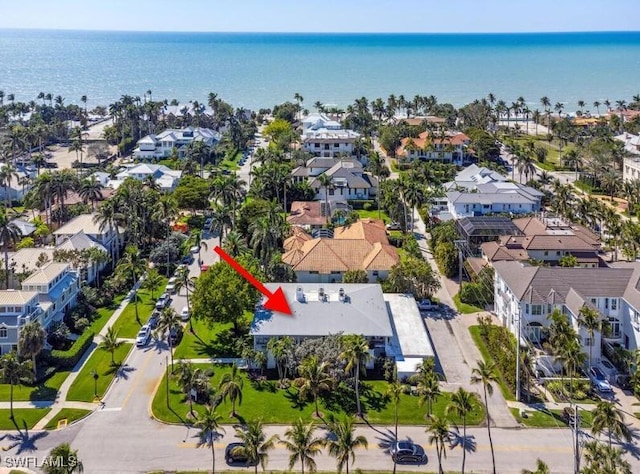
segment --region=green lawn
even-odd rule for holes
[[[183,358],[187,359],[200,358],[225,357],[234,356],[233,350],[237,339],[231,332],[232,324],[216,324],[209,326],[206,322],[192,318],[192,322],[193,333],[186,328],[182,338],[174,353],[175,358]],[[245,314],[248,322],[253,315],[247,312]]]
[[[479,326],[471,326],[469,330],[474,341],[481,353],[485,362],[493,361],[483,340],[480,335],[480,330]],[[501,391],[503,395],[506,400],[515,400],[515,396],[507,386],[500,374],[499,384]]]
[[[139,321],[136,319],[135,308],[133,301],[127,305],[113,326],[118,332],[118,337],[123,338],[135,338],[140,328],[149,318],[155,306],[156,299],[163,293],[167,282],[167,278],[163,278],[163,281],[158,290],[155,291],[152,299],[151,294],[148,290],[141,289],[137,292],[138,298],[138,311]]]
[[[263,383],[261,388],[257,383],[251,383],[244,373],[243,403],[237,407],[239,421],[260,418],[267,424],[290,424],[300,417],[311,421],[315,406],[312,401],[299,401],[297,389],[279,390],[275,387],[278,382],[271,380]],[[361,401],[370,423],[385,424],[394,424],[394,406],[384,395],[386,388],[386,381],[364,381],[361,385]],[[164,378],[153,400],[152,409],[155,416],[162,421],[181,423],[186,421],[189,409],[185,395],[179,388],[175,381],[171,379],[169,383],[169,408],[167,404],[167,386]],[[328,413],[355,412],[355,401],[353,391],[343,388],[338,388],[322,398],[319,402],[321,412],[326,415]],[[418,397],[404,394],[399,405],[399,423],[407,425],[420,425],[425,423],[426,406],[419,406]],[[478,425],[485,417],[484,409],[480,401],[476,399],[474,410],[468,417],[468,425]],[[444,393],[433,405],[433,413],[442,416],[450,399],[450,393]],[[231,370],[228,366],[216,366],[211,385],[217,387],[222,376]],[[218,411],[223,417],[223,422],[230,422],[231,403],[227,400],[219,406]],[[204,407],[194,403],[194,410],[201,412]],[[460,423],[459,419],[451,418],[452,422]],[[210,365],[201,365],[202,368],[210,368]]]
[[[30,429],[51,410],[49,408],[15,408],[14,413],[15,419],[19,427],[23,429],[25,421],[29,430]],[[10,419],[10,409],[0,409],[0,430],[15,430],[15,427]]]
[[[60,387],[68,375],[70,371],[62,371],[54,374],[43,382],[36,386],[19,385],[15,386],[13,395],[14,401],[48,401],[55,400],[56,395]],[[6,401],[9,400],[10,384],[0,384],[0,400]]]
[[[97,392],[99,396],[103,395],[114,376],[118,368],[111,365],[111,353],[101,349],[96,349],[85,364],[73,383],[70,388],[66,400],[73,401],[93,402],[94,398],[94,379],[91,372],[95,369],[99,376],[97,386]],[[116,363],[121,363],[126,357],[133,345],[129,343],[125,343],[116,350],[114,355]]]
[[[79,409],[68,408],[64,408],[59,411],[59,413],[50,420],[45,427],[45,429],[57,429],[59,420],[67,419],[67,425],[73,422],[83,418],[92,412],[91,410]]]
[[[381,218],[385,223],[389,223],[391,220],[384,210],[380,209],[380,218],[379,216],[379,212],[376,208],[371,210],[357,210],[355,211],[359,216],[362,219],[368,218],[373,219],[377,219]]]
[[[510,410],[517,421],[528,427],[545,428],[564,428],[569,427],[562,418],[562,410],[526,410],[527,417],[523,419],[520,415],[519,409],[511,408]],[[593,416],[591,412],[584,410],[580,410],[579,412],[581,419],[581,428],[590,428],[592,423]]]
[[[219,165],[220,168],[229,170],[234,171],[240,169],[238,162],[242,155],[243,154],[241,150],[236,150],[234,154],[225,156],[225,157]]]
[[[454,303],[457,309],[457,311],[463,314],[470,314],[485,311],[481,308],[476,306],[461,302],[459,294],[455,294],[453,298]]]
[[[114,300],[112,304],[106,307],[97,308],[98,317],[92,323],[87,330],[93,331],[95,335],[99,333],[119,306],[123,299],[125,295],[118,295]]]

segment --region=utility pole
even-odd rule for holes
[[[460,286],[462,282],[462,275],[463,253],[463,247],[466,241],[464,240],[454,240],[454,244],[457,250],[458,250],[459,266],[459,275],[458,279]]]
[[[521,397],[520,386],[521,382],[520,381],[520,350],[521,328],[521,316],[522,315],[518,314],[517,324],[516,347],[516,383],[515,381],[516,386],[515,390],[516,390],[515,396],[517,401],[519,402]]]
[[[574,414],[574,433],[575,437],[574,452],[574,474],[579,474],[580,470],[580,454],[579,439],[580,427],[579,410],[579,406],[575,403]]]

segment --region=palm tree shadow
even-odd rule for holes
[[[117,383],[120,379],[127,380],[129,379],[129,373],[135,371],[137,368],[130,366],[126,365],[121,365],[111,366],[105,373],[105,375],[109,375],[114,374],[114,377]]]
[[[616,442],[623,451],[630,454],[634,459],[640,459],[640,446],[636,445],[636,440],[638,439],[640,432],[637,428],[632,426],[628,426],[631,433],[632,441],[627,443],[628,442],[622,442],[618,441]]]
[[[458,428],[449,432],[450,440],[450,449],[453,449],[459,446],[463,447],[468,453],[472,453],[476,452],[477,448],[477,443],[474,435],[467,435],[466,438],[460,433]]]
[[[390,454],[391,447],[397,442],[395,435],[393,431],[389,429],[383,431],[376,430],[381,435],[375,438],[378,440],[378,446],[386,452],[384,453]]]
[[[288,389],[284,392],[284,396],[291,404],[291,408],[297,409],[297,410],[301,411],[310,403],[305,400],[301,398],[298,392],[294,392]]]
[[[10,445],[2,447],[2,451],[9,451],[16,448],[16,454],[19,455],[25,452],[33,452],[38,450],[36,443],[39,440],[49,435],[48,431],[40,431],[30,435],[25,425],[25,431],[15,434],[11,433],[0,437],[0,441],[7,439]]]
[[[144,349],[145,353],[152,350],[158,353],[168,349],[168,343],[163,337],[159,337],[153,336],[151,340],[151,343],[147,345]]]

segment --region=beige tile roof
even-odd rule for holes
[[[322,203],[319,201],[294,201],[292,204],[290,213],[287,217],[288,222],[293,225],[322,225],[326,223],[327,217],[322,214]]]
[[[385,244],[389,244],[383,220],[369,219],[361,219],[350,225],[339,227],[334,230],[334,239],[363,239],[372,244],[377,242]]]
[[[41,285],[48,284],[69,267],[69,263],[63,263],[53,262],[48,264],[30,276],[22,282],[23,287],[26,285]]]
[[[31,291],[9,290],[0,290],[0,305],[22,305],[28,302],[39,293]]]

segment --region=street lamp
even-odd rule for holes
[[[96,370],[94,368],[91,372],[92,376],[94,380],[94,399],[98,399],[97,388],[97,384],[99,376]]]

